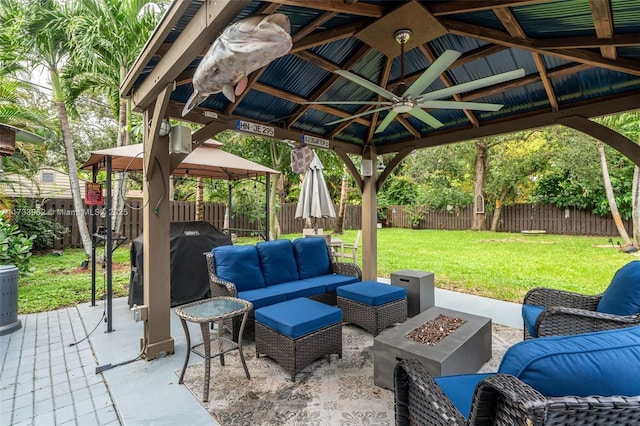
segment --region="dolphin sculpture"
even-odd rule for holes
[[[227,27],[214,42],[197,67],[192,81],[194,92],[185,105],[181,115],[183,116],[206,99],[209,95],[222,92],[228,100],[235,103],[235,97],[243,93],[248,83],[248,74],[268,64],[272,61],[288,53],[292,46],[292,40],[290,36],[290,21],[286,15],[278,13],[267,15],[256,15],[241,20]]]

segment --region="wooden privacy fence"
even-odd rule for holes
[[[550,205],[532,204],[518,204],[503,207],[501,218],[498,228],[499,232],[520,232],[530,230],[542,230],[552,234],[585,235],[616,237],[618,233],[611,216],[603,217],[574,208],[561,209]],[[56,248],[81,246],[75,218],[76,213],[71,199],[53,199],[43,203],[39,214],[45,214],[61,224],[70,231],[56,244]],[[427,213],[419,223],[419,229],[458,230],[471,229],[473,208],[471,207]],[[122,211],[113,213],[122,215],[122,235],[131,240],[137,237],[142,231],[142,202],[138,200],[129,201]],[[305,223],[304,219],[295,219],[296,203],[288,203],[280,206],[277,214],[282,234],[302,233]],[[187,201],[171,201],[171,213],[172,221],[195,221],[195,202]],[[218,229],[225,229],[225,204],[217,203],[204,203],[204,220],[211,223]],[[406,206],[390,206],[384,226],[406,228],[411,228]],[[360,206],[349,205],[346,210],[344,221],[344,229],[361,229],[361,211]],[[246,215],[234,214],[232,228],[261,231],[264,226],[252,223]],[[105,226],[105,212],[101,207],[95,211],[87,206],[83,213],[90,227],[94,217],[98,226]],[[317,219],[318,228],[333,229],[336,218]],[[624,223],[628,232],[632,231],[631,221],[627,219]],[[487,229],[492,221],[491,213],[487,213]],[[247,230],[239,235],[251,235]]]

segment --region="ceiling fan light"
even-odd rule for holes
[[[398,101],[400,102],[395,103],[392,108],[394,112],[399,113],[406,113],[410,111],[414,108],[414,106],[413,102],[407,101]]]

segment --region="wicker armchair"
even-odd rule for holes
[[[468,425],[534,426],[538,425],[597,424],[638,424],[640,420],[640,396],[620,396],[602,397],[598,396],[576,397],[571,396],[553,397],[546,397],[522,381],[511,375],[503,374],[496,374],[485,378],[478,383],[473,394],[472,403],[468,418],[465,418],[418,360],[408,359],[398,362],[395,372],[395,407],[396,425],[431,425],[435,426]]]
[[[616,272],[609,287],[602,293],[597,295],[589,295],[548,288],[534,288],[526,294],[523,303],[524,338],[577,334],[595,331],[628,327],[640,325],[640,261],[632,261],[625,265]]]

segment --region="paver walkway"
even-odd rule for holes
[[[88,340],[81,341],[87,333],[76,307],[21,316],[22,328],[8,335],[0,336],[0,426],[19,425],[117,425],[121,424],[103,376],[95,373],[97,362]]]

